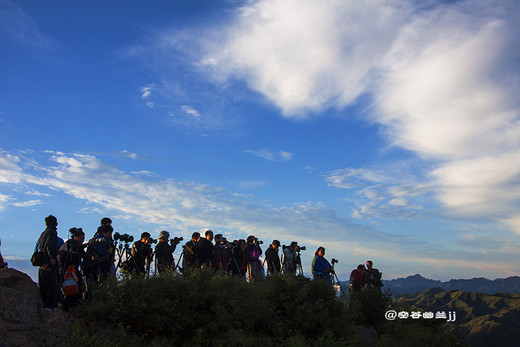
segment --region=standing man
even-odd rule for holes
[[[153,252],[149,242],[151,235],[147,232],[143,232],[139,241],[134,242],[131,252],[132,258],[134,262],[137,274],[145,274],[145,267],[147,260],[151,261],[153,256]]]
[[[363,264],[359,264],[357,268],[352,271],[350,277],[350,284],[349,286],[351,294],[359,293],[361,291],[365,284],[365,270],[366,270]]]
[[[183,257],[184,255],[182,267],[183,265],[183,271],[196,266],[197,262],[197,244],[200,238],[200,233],[198,232],[194,232],[190,241],[187,242],[183,247]]]
[[[292,241],[290,246],[285,248],[283,252],[282,262],[283,268],[283,274],[295,274],[297,269],[298,260],[297,259],[299,255],[299,247],[296,241]]]
[[[161,231],[159,235],[158,242],[155,248],[155,255],[157,270],[159,273],[163,273],[167,271],[174,271],[174,260],[173,253],[181,240],[177,237],[172,240],[170,245],[169,238],[170,234],[166,231]]]
[[[271,274],[279,274],[281,270],[281,265],[280,258],[278,254],[279,249],[280,245],[280,241],[276,240],[273,240],[272,244],[268,248],[265,253],[267,265],[268,273]]]
[[[53,311],[57,309],[58,303],[58,270],[57,255],[58,251],[57,228],[58,224],[56,216],[50,215],[45,218],[46,228],[39,237],[39,250],[45,254],[45,263],[39,268],[38,275],[38,280],[40,292],[44,303],[44,307],[46,310]]]
[[[200,238],[197,245],[198,264],[201,268],[205,268],[212,265],[212,260],[214,251],[212,242],[213,240],[213,231],[207,230],[205,233],[205,238]]]
[[[373,263],[370,259],[366,263],[366,265],[365,284],[367,288],[373,288],[371,287],[380,288],[384,285],[383,284],[381,280],[382,276],[382,274],[378,269],[374,268],[373,267]]]

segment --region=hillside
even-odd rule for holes
[[[441,311],[456,311],[456,322],[447,324],[447,328],[455,333],[458,338],[468,342],[472,346],[517,346],[520,339],[520,294],[512,294],[502,293],[491,295],[483,293],[460,291],[446,291],[439,289],[430,289],[414,294],[408,294],[396,299],[394,304],[407,306],[417,310],[434,312]]]
[[[438,288],[449,291],[452,290],[457,290],[471,292],[477,292],[489,294],[502,293],[508,293],[512,294],[520,292],[520,277],[516,276],[500,279],[491,280],[483,278],[463,279],[452,279],[446,282],[424,278],[423,276],[418,274],[404,278],[400,278],[392,280],[383,280],[384,288],[390,290],[394,295],[412,293],[432,288]]]

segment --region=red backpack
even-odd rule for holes
[[[64,278],[62,286],[65,296],[73,296],[79,294],[78,276],[75,268],[74,265],[69,265],[66,270],[64,274]]]

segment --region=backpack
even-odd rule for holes
[[[65,296],[73,296],[79,294],[78,276],[75,268],[74,265],[69,265],[66,269],[62,286]]]

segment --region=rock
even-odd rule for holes
[[[0,347],[9,346],[64,346],[66,337],[70,331],[74,320],[71,315],[61,310],[53,311],[45,311],[39,290],[37,286],[28,275],[15,269],[5,268],[0,271],[0,324]]]

